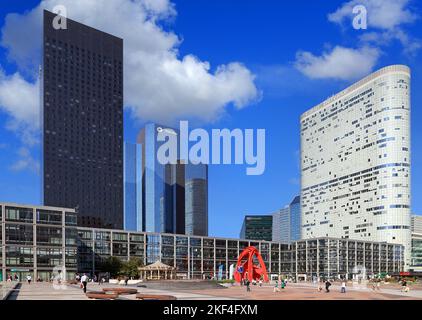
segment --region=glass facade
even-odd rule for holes
[[[416,271],[422,271],[422,234],[412,234],[412,245],[411,260],[411,264],[410,269],[412,269]]]
[[[124,146],[124,229],[128,231],[143,231],[142,206],[142,144],[125,143]]]
[[[296,241],[301,240],[301,228],[302,230],[301,221],[301,209],[300,196],[296,196],[290,204],[289,206],[290,210],[290,241]]]
[[[176,148],[179,144],[179,134],[177,130],[149,122],[140,132],[137,139],[137,144],[127,144],[125,151],[125,230],[200,235],[208,235],[208,170],[207,165],[186,164],[178,158],[177,163],[165,164],[160,163],[157,158],[157,152],[164,142],[168,143],[171,136],[177,143]]]
[[[247,215],[244,219],[240,235],[240,239],[257,240],[262,240],[271,241],[272,239],[273,219],[273,215]]]
[[[273,229],[272,240],[277,242],[290,243],[301,239],[301,211],[300,196],[296,196],[289,205],[284,208],[273,214]]]
[[[76,214],[69,209],[19,207],[0,203],[0,210],[2,218],[1,248],[2,258],[1,263],[2,277],[15,274],[22,278],[30,273],[35,279],[50,280],[53,273],[53,268],[65,266],[68,278],[72,278],[77,271],[96,274],[102,271],[102,265],[109,257],[114,256],[124,261],[136,256],[145,265],[159,261],[176,268],[176,277],[180,279],[203,279],[217,276],[222,269],[222,278],[229,278],[230,266],[236,264],[239,255],[247,246],[255,246],[260,252],[269,273],[276,275],[283,274],[298,278],[316,276],[327,277],[352,276],[355,268],[365,267],[368,276],[381,272],[396,273],[403,270],[403,245],[381,243],[344,239],[322,238],[297,241],[290,244],[259,240],[230,239],[159,233],[131,232],[108,229],[87,228],[66,224],[65,221],[74,221]],[[62,225],[8,221],[5,214],[10,209],[35,214],[41,211],[51,216],[41,219],[45,222],[55,221],[58,212],[62,213]],[[27,219],[27,215],[23,215],[23,220]]]
[[[54,268],[66,269],[68,277],[72,277],[77,270],[77,254],[78,248],[76,226],[77,223],[76,214],[73,210],[67,209],[44,207],[20,206],[4,204],[0,204],[1,228],[0,227],[1,250],[2,255],[1,264],[2,270],[1,274],[3,279],[10,275],[16,275],[21,280],[29,274],[35,279],[46,281],[50,280],[54,272]]]

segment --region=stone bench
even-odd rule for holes
[[[94,292],[90,292],[86,293],[86,296],[91,299],[112,300],[117,299],[119,296],[119,294],[115,293],[107,293],[100,291],[92,291]]]
[[[169,295],[159,295],[143,294],[140,293],[136,294],[136,299],[141,300],[177,300],[177,298],[173,296]]]
[[[113,293],[120,295],[124,295],[135,294],[138,292],[137,289],[133,288],[104,288],[102,289],[104,293],[110,292]]]

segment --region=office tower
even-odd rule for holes
[[[422,235],[422,216],[418,215],[412,215],[411,218],[411,232],[414,233]]]
[[[296,196],[289,205],[281,209],[273,214],[273,227],[272,240],[277,242],[290,243],[301,239],[301,217],[300,196]]]
[[[422,216],[412,215],[411,220],[411,263],[410,269],[414,271],[422,271]]]
[[[46,206],[77,208],[79,225],[122,229],[123,225],[123,45],[123,40],[67,18],[67,29],[55,29],[52,24],[55,14],[44,10],[43,43],[43,137],[43,201]]]
[[[157,158],[157,151],[164,142],[167,135],[175,135],[179,145],[179,134],[177,130],[149,122],[141,131],[138,136],[137,142],[141,147],[141,165],[142,177],[138,183],[137,190],[141,190],[141,194],[136,199],[140,208],[138,212],[142,217],[142,226],[136,230],[140,231],[200,235],[206,235],[208,231],[208,184],[207,165],[200,164],[196,165],[186,164],[179,160],[174,164],[161,164]]]
[[[142,192],[142,146],[139,144],[125,142],[124,145],[124,230],[131,231],[143,230],[142,210],[141,206]]]
[[[246,215],[243,222],[242,227],[240,234],[240,239],[255,240],[261,240],[272,241],[272,219],[273,219],[272,215]]]
[[[290,243],[290,210],[289,206],[286,206],[273,214],[273,222],[272,237],[272,241],[280,242],[285,243]]]
[[[405,250],[405,262],[409,264],[410,242],[410,72],[408,67],[400,65],[391,65],[375,72],[328,99],[301,115],[301,170],[302,236],[306,239],[324,236],[404,244]]]
[[[165,185],[164,200],[165,206],[160,210],[165,210],[166,214],[161,220],[162,230],[166,230],[166,232],[171,232],[179,234],[185,234],[185,165],[179,161],[177,164],[169,164],[165,165]]]
[[[193,235],[208,236],[208,165],[197,165],[189,164],[185,166],[186,170],[185,197],[185,208],[186,212],[185,223],[185,233],[188,235]]]
[[[301,205],[300,196],[296,196],[292,201],[289,206],[290,212],[290,241],[292,242],[296,241],[301,240],[301,231],[302,227],[301,222]]]

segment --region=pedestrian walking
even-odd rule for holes
[[[280,291],[278,287],[278,280],[276,280],[275,283],[275,285],[273,289],[273,292],[279,292]]]
[[[347,281],[343,280],[341,286],[341,293],[346,293],[346,282]]]
[[[27,281],[30,286],[32,279],[31,275],[28,274],[26,278],[27,278]]]
[[[322,281],[319,281],[318,288],[318,292],[322,292],[323,288],[322,285]]]
[[[259,287],[262,287],[263,282],[261,278],[259,281]]]
[[[250,286],[250,282],[247,278],[245,281],[246,289],[247,287],[247,292],[251,292]]]
[[[404,292],[409,292],[409,288],[407,284],[407,282],[408,281],[404,280],[402,282],[402,287],[401,291]]]
[[[281,285],[281,289],[284,289],[286,285],[286,284],[285,280],[282,280]]]
[[[81,278],[81,288],[83,288],[83,292],[86,293],[87,289],[88,277],[86,274],[82,274],[84,275]]]
[[[328,279],[325,283],[326,294],[327,293],[329,293],[330,292],[329,287],[330,289],[331,284]]]

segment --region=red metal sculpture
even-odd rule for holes
[[[250,281],[255,280],[260,280],[262,277],[265,282],[269,281],[268,280],[268,276],[265,264],[258,250],[254,246],[248,247],[239,255],[234,276],[236,282],[241,282],[241,280],[246,279]],[[253,260],[254,255],[257,258],[259,265],[254,265]]]

